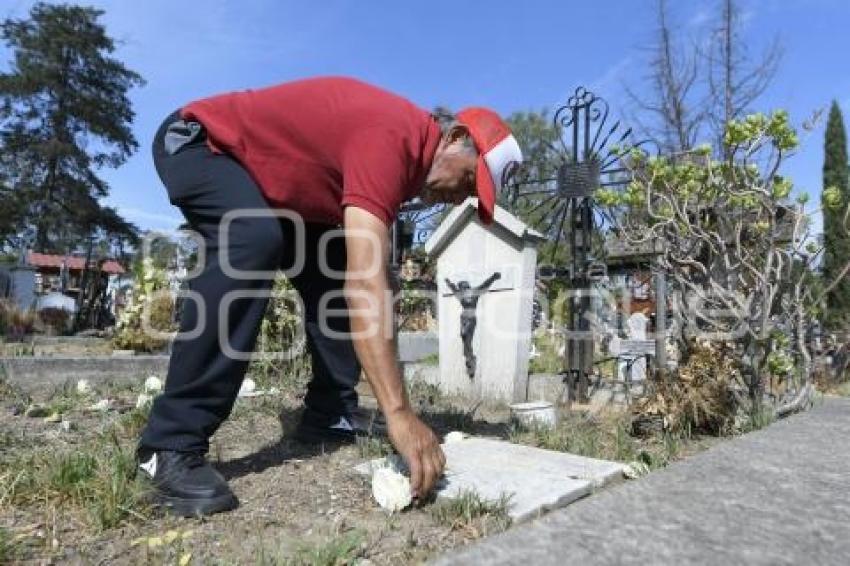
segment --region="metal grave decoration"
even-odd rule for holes
[[[543,233],[553,244],[549,265],[540,265],[539,276],[544,279],[565,278],[571,290],[568,319],[565,331],[566,341],[564,375],[570,391],[570,399],[587,401],[589,378],[593,371],[593,330],[590,325],[592,283],[606,275],[600,236],[596,229],[604,223],[601,211],[594,206],[594,192],[601,187],[623,187],[631,181],[629,171],[624,161],[633,149],[647,145],[648,140],[632,142],[632,128],[626,128],[619,119],[609,123],[610,107],[605,100],[580,86],[554,114],[553,125],[558,134],[559,147],[554,148],[560,161],[555,176],[534,179],[520,173],[510,185],[507,196],[516,207],[526,204],[525,214],[537,214],[542,219]],[[568,255],[560,266],[554,265],[559,244],[562,240],[568,243]]]
[[[468,281],[460,281],[453,283],[447,277],[445,281],[453,295],[457,297],[462,306],[460,328],[460,333],[462,341],[467,373],[470,379],[474,378],[476,369],[476,358],[473,348],[473,339],[477,322],[477,307],[480,296],[485,293],[492,284],[501,277],[501,273],[495,272],[477,287],[471,287]]]

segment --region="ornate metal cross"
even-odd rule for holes
[[[520,173],[510,187],[510,200],[514,207],[528,214],[538,213],[543,232],[554,244],[548,265],[541,264],[538,275],[544,278],[566,278],[571,290],[566,338],[564,374],[570,388],[570,398],[585,402],[593,364],[593,332],[590,326],[591,294],[592,282],[605,275],[602,241],[596,229],[604,221],[594,206],[593,192],[602,187],[622,187],[630,181],[629,170],[621,160],[633,149],[645,145],[648,141],[632,142],[632,129],[624,127],[620,119],[609,124],[610,107],[606,101],[583,87],[578,87],[553,117],[553,124],[559,135],[556,154],[560,161],[554,177],[534,179]],[[568,257],[561,267],[554,265],[556,252],[562,239],[568,243]]]

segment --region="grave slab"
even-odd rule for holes
[[[455,498],[464,491],[473,490],[485,499],[496,500],[503,494],[511,495],[509,514],[515,523],[539,516],[542,512],[565,506],[589,494],[593,489],[623,477],[623,465],[616,463],[483,438],[469,438],[462,441],[442,445],[447,461],[445,478],[438,487],[437,496],[441,498]],[[369,476],[376,467],[387,465],[386,459],[378,459],[355,466],[357,473]]]

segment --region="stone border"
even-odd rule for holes
[[[137,355],[129,357],[97,356],[66,357],[40,356],[0,357],[0,366],[7,381],[24,389],[32,389],[40,387],[61,385],[69,381],[87,379],[93,383],[113,381],[133,382],[152,374],[164,377],[167,371],[170,355]]]
[[[424,331],[420,332],[398,332],[398,343],[399,361],[403,363],[417,362],[423,359],[438,353],[438,337],[435,332]]]

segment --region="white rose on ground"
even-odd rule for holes
[[[163,386],[162,382],[156,375],[151,375],[145,380],[144,384],[144,388],[146,393],[158,393],[162,390]]]
[[[84,379],[79,379],[76,385],[76,389],[79,394],[86,394],[91,392],[91,386],[88,381]]]
[[[239,390],[238,395],[243,397],[253,395],[256,391],[256,384],[253,379],[249,378],[245,378],[242,383]]]
[[[93,410],[104,411],[109,411],[112,407],[112,401],[109,399],[102,399],[96,403],[91,407]]]
[[[444,437],[444,443],[448,444],[451,443],[463,441],[467,436],[465,433],[458,431],[453,431],[449,433]]]
[[[141,409],[153,402],[153,396],[143,393],[138,395],[136,403],[136,408]]]
[[[380,467],[374,471],[372,478],[372,492],[373,496],[380,506],[391,513],[400,511],[407,507],[412,502],[411,488],[409,480],[406,476],[389,467]]]

